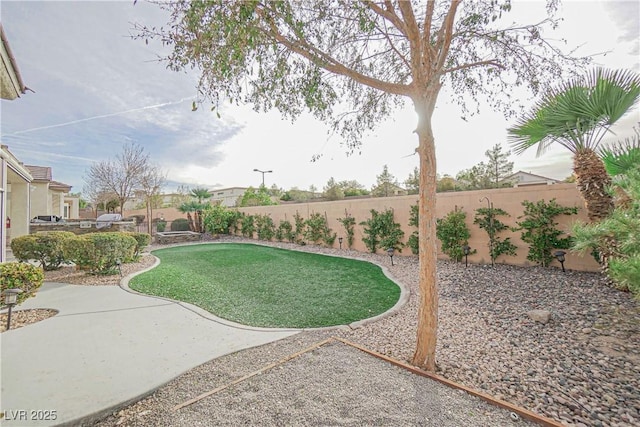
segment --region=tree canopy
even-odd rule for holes
[[[277,108],[285,117],[297,118],[304,110],[332,125],[351,151],[359,149],[362,135],[374,128],[394,111],[410,99],[418,118],[416,129],[420,162],[419,207],[420,302],[416,351],[413,364],[435,371],[437,315],[435,208],[436,171],[435,144],[431,121],[440,90],[446,83],[465,114],[476,111],[481,100],[490,108],[513,112],[520,108],[513,86],[523,86],[535,94],[551,82],[586,61],[569,57],[542,37],[543,30],[558,24],[553,15],[558,1],[547,1],[549,17],[538,23],[519,25],[502,18],[512,8],[509,0],[475,1],[361,1],[343,0],[273,1],[182,0],[171,3],[158,2],[171,13],[167,29],[138,26],[136,37],[147,40],[156,38],[173,48],[167,59],[168,68],[177,71],[194,68],[200,72],[198,89],[203,99],[208,98],[216,109],[222,102],[251,103],[258,112]]]

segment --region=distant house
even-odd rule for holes
[[[371,195],[375,197],[382,197],[401,196],[408,195],[408,191],[405,189],[395,184],[391,183],[384,183],[372,188]]]
[[[230,207],[236,206],[236,202],[242,197],[247,189],[246,187],[230,187],[228,188],[210,190],[211,197],[209,200],[213,203],[217,203],[223,206]]]
[[[31,217],[43,215],[53,215],[68,219],[75,219],[79,218],[79,198],[70,196],[71,186],[52,179],[52,172],[51,167],[47,167],[30,165],[25,165],[33,178],[30,188],[31,190]]]
[[[515,187],[527,186],[536,185],[550,185],[562,182],[561,181],[551,178],[522,171],[518,171],[507,177],[500,182],[505,183],[511,183]]]

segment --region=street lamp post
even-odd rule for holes
[[[262,174],[262,185],[264,188],[265,184],[264,177],[265,173],[270,173],[274,172],[272,170],[264,171],[254,168],[254,170],[252,171],[259,172]]]

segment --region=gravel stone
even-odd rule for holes
[[[613,289],[600,274],[538,267],[521,267],[497,264],[493,267],[438,261],[439,321],[437,352],[438,374],[454,381],[568,425],[636,426],[640,409],[640,307],[630,294]],[[205,241],[248,242],[304,251],[359,258],[384,266],[391,277],[409,290],[409,300],[400,310],[389,316],[353,329],[343,327],[325,331],[306,331],[287,339],[213,360],[181,376],[149,397],[97,423],[101,426],[126,425],[137,426],[238,425],[245,419],[265,425],[317,424],[356,425],[376,424],[411,425],[447,425],[441,420],[427,422],[422,407],[430,403],[419,400],[418,386],[385,364],[374,358],[334,345],[319,349],[246,383],[242,383],[176,412],[170,411],[174,405],[240,377],[329,336],[340,337],[398,360],[411,362],[416,340],[419,262],[415,256],[396,256],[392,267],[386,254],[372,254],[307,245],[258,241],[226,236],[217,240],[206,236]],[[553,321],[543,325],[525,315],[532,310],[547,310],[553,313]],[[370,395],[379,378],[395,382],[399,385],[386,388],[384,397]],[[385,397],[407,410],[415,407],[414,418],[407,414],[389,412],[392,405],[386,406]],[[456,425],[483,425],[477,408],[464,397],[476,415]],[[490,425],[517,425],[511,420],[492,413]],[[323,414],[319,402],[331,409]],[[466,411],[451,409],[453,416]],[[308,384],[318,384],[317,388],[307,389]],[[355,388],[355,394],[348,394],[349,387]],[[369,399],[383,400],[372,405]]]

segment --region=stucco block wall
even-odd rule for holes
[[[467,212],[467,223],[472,234],[468,244],[478,252],[469,257],[469,262],[486,264],[490,262],[487,233],[472,223],[476,208],[487,207],[486,196],[493,203],[493,207],[502,209],[509,213],[511,217],[500,217],[501,221],[511,228],[517,226],[516,222],[523,213],[522,201],[527,200],[532,202],[555,199],[561,206],[578,207],[578,215],[556,217],[559,229],[568,231],[576,220],[587,221],[584,205],[575,184],[555,184],[514,188],[442,193],[437,194],[436,215],[439,219],[457,207]],[[363,252],[367,250],[362,241],[363,227],[358,224],[369,218],[371,209],[382,211],[389,208],[394,210],[395,221],[401,225],[405,234],[404,243],[415,229],[408,226],[410,207],[417,203],[417,195],[384,198],[348,199],[330,202],[319,202],[239,208],[239,210],[248,214],[269,214],[277,226],[281,220],[288,220],[293,224],[296,211],[305,219],[315,212],[326,215],[329,227],[341,237],[345,237],[342,248],[346,248],[346,234],[342,225],[338,220],[347,213],[356,219],[354,249]],[[511,237],[512,242],[517,246],[517,256],[500,256],[496,262],[517,265],[532,265],[527,259],[528,245],[520,240],[520,232],[512,232],[506,229],[499,237]],[[569,252],[564,266],[569,269],[588,271],[597,271],[599,266],[588,253],[582,256]],[[405,248],[400,255],[412,255],[409,248]],[[438,256],[444,259],[448,258],[439,251]],[[334,247],[339,246],[337,238]]]

